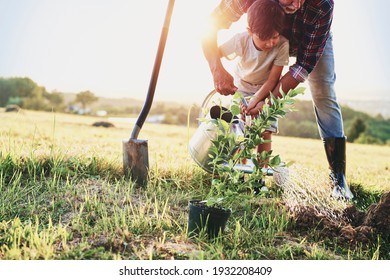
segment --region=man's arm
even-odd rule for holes
[[[296,80],[293,76],[289,70],[280,80],[276,87],[275,87],[273,91],[273,95],[276,97],[281,97],[280,91],[280,87],[282,87],[283,92],[287,93],[290,89],[292,89],[296,88],[299,84],[300,82]]]
[[[234,84],[234,79],[226,70],[222,65],[218,50],[217,38],[218,31],[222,29],[229,29],[232,23],[240,19],[243,14],[247,12],[248,9],[255,0],[221,0],[219,4],[210,16],[210,26],[208,34],[203,38],[202,43],[203,51],[213,76],[214,84],[216,91],[224,95],[230,95],[236,92],[237,88]]]
[[[218,48],[217,41],[217,35],[219,30],[215,26],[211,26],[211,31],[203,37],[202,44],[203,51],[213,77],[214,85],[216,91],[223,95],[229,95],[233,94],[237,91],[237,87],[234,85],[234,81],[233,77],[229,74],[223,66],[221,60],[221,56]]]

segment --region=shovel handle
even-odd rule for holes
[[[153,100],[158,77],[165,47],[168,33],[169,27],[174,5],[175,0],[169,0],[168,7],[167,9],[163,26],[161,33],[158,49],[155,60],[151,79],[149,85],[147,96],[143,107],[137,120],[132,132],[130,139],[137,139],[139,133],[141,129],[150,110]]]

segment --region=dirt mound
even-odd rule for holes
[[[296,219],[296,223],[295,225],[297,229],[314,229],[319,230],[324,237],[336,238],[343,243],[367,243],[376,240],[376,235],[380,234],[383,238],[390,238],[390,193],[385,193],[377,204],[371,205],[366,213],[358,209],[354,206],[350,206],[341,211],[335,211],[332,216],[325,215],[317,210],[315,207],[307,207],[295,208],[293,215]]]
[[[366,216],[363,223],[363,226],[370,226],[374,228],[379,232],[386,237],[390,237],[390,193],[385,193],[381,198],[378,204],[372,204],[369,208]]]
[[[96,122],[92,124],[92,126],[99,127],[104,127],[106,128],[115,127],[114,124],[113,124],[109,122],[103,121],[98,121],[100,122]]]

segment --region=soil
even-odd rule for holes
[[[211,206],[207,206],[206,201],[195,200],[191,200],[190,203],[191,204],[196,207],[213,212],[222,213],[231,212],[231,209],[227,208],[224,208],[218,205]]]
[[[293,215],[296,220],[295,228],[299,230],[305,230],[314,228],[320,232],[323,237],[333,238],[342,243],[369,243],[376,240],[378,234],[387,239],[390,238],[390,192],[382,195],[382,196],[379,202],[370,206],[366,213],[358,209],[353,205],[346,208],[341,212],[337,213],[331,217],[321,214],[313,207],[303,207],[293,212]]]

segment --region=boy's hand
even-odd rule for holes
[[[263,107],[265,103],[263,100],[259,100],[255,97],[251,99],[247,107],[244,112],[247,115],[256,116],[261,112]]]

